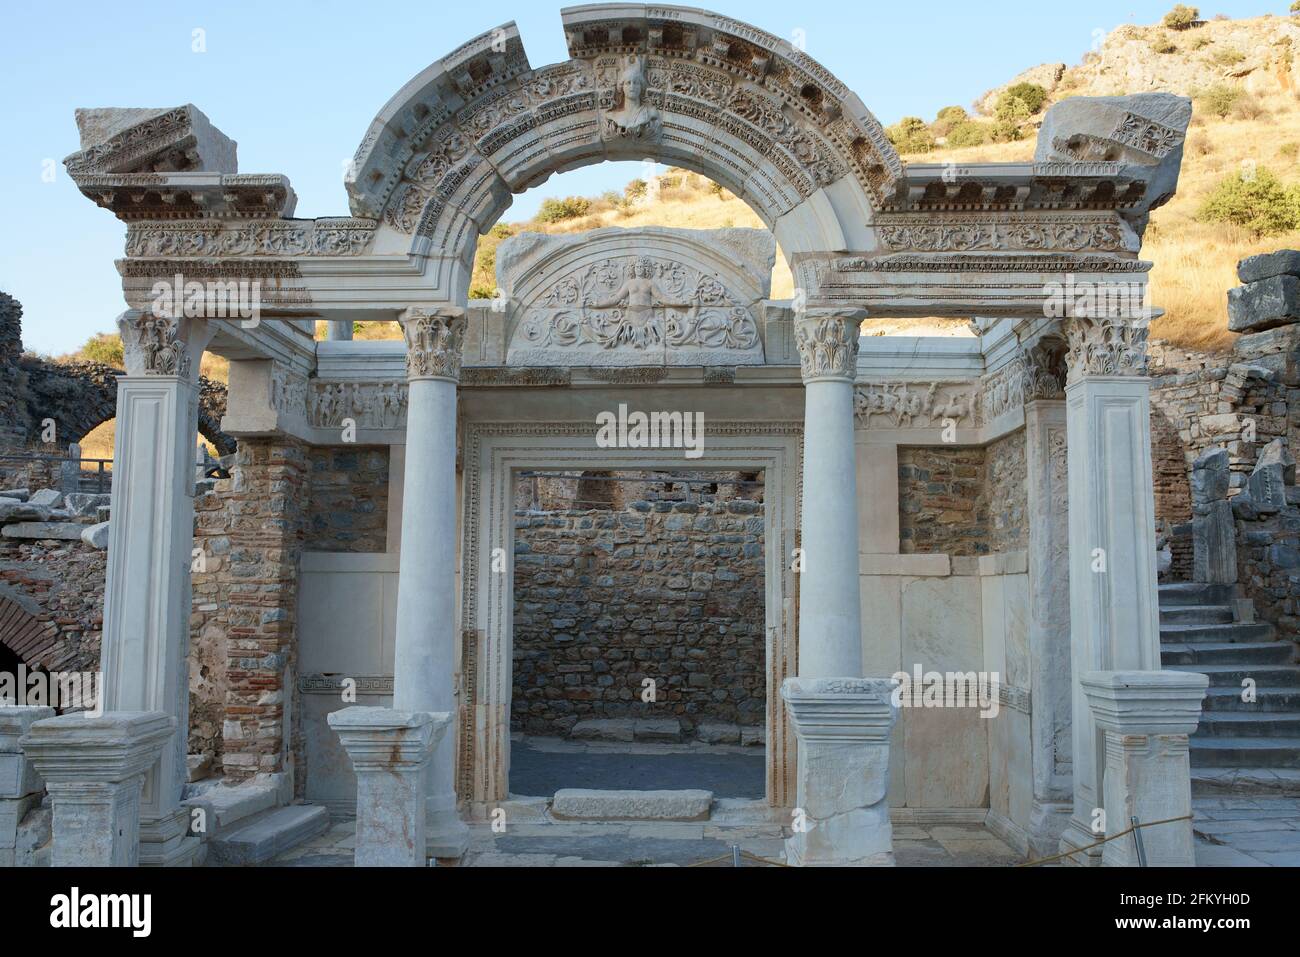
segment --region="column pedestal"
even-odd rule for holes
[[[411,308],[401,321],[407,344],[408,405],[395,648],[393,709],[411,713],[457,713],[454,684],[456,643],[456,455],[457,391],[465,322],[460,309],[431,313]],[[468,847],[469,830],[458,814],[455,790],[455,735],[446,734],[436,743],[428,774],[427,839],[429,857],[449,859],[460,858]]]
[[[1196,730],[1208,682],[1206,674],[1144,671],[1140,672],[1089,672],[1080,677],[1095,722],[1105,739],[1104,805],[1107,836],[1126,830],[1136,816],[1139,823],[1169,820],[1191,815],[1190,775],[1188,737]],[[1192,821],[1188,819],[1140,829],[1147,867],[1195,867]],[[1136,843],[1130,835],[1102,845],[1103,866],[1139,866]]]
[[[891,699],[895,682],[891,679],[788,678],[781,688],[798,744],[797,805],[793,836],[785,841],[788,863],[798,866],[893,866],[894,860],[888,795],[890,736],[898,712]]]
[[[427,778],[434,749],[451,725],[451,714],[407,713],[386,708],[354,707],[331,713],[327,718],[349,756],[357,776],[357,825],[355,866],[424,867],[429,857],[427,833]]]
[[[95,718],[74,714],[37,721],[20,743],[46,784],[53,806],[51,866],[108,867],[136,866],[140,858],[141,793],[146,774],[175,735],[175,717],[159,712],[136,713],[118,712]]]

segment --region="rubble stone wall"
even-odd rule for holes
[[[750,499],[707,502],[631,502],[626,508],[516,513],[513,727],[533,734],[564,735],[580,720],[592,718],[679,718],[688,731],[699,721],[727,721],[749,726],[762,724],[765,706],[764,516],[762,504]],[[642,703],[643,679],[655,680],[656,702]]]

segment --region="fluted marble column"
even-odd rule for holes
[[[193,864],[201,848],[197,838],[187,837],[188,815],[179,803],[185,778],[188,726],[188,667],[196,437],[198,421],[198,368],[212,331],[204,318],[163,318],[131,309],[118,318],[127,374],[119,377],[112,491],[112,523],[109,537],[101,663],[106,712],[161,712],[175,719],[171,736],[146,778],[140,810],[140,865],[173,865]]]
[[[898,712],[891,699],[892,679],[863,679],[853,392],[859,345],[859,329],[864,310],[816,310],[797,320],[796,332],[806,393],[802,511],[798,677],[786,679],[781,689],[798,745],[796,809],[786,849],[788,862],[801,866],[892,865],[893,861],[888,799],[890,737]]]
[[[401,322],[407,345],[408,402],[394,671],[394,710],[405,712],[456,713],[453,683],[456,641],[456,478],[455,474],[457,397],[465,323],[461,309],[429,311],[412,307],[403,314]],[[460,858],[468,844],[468,829],[458,816],[454,788],[455,734],[447,734],[438,743],[429,766],[427,812],[429,857]]]
[[[1146,376],[1146,320],[1116,317],[1074,318],[1062,321],[1067,343],[1066,427],[1067,431],[1073,754],[1073,813],[1061,841],[1062,852],[1096,842],[1093,824],[1103,803],[1097,727],[1080,680],[1086,672],[1160,671],[1160,662],[1153,484],[1150,444],[1149,380]],[[1074,856],[1074,863],[1098,863],[1102,852],[1098,849]]]

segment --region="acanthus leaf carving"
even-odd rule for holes
[[[1069,385],[1093,376],[1146,376],[1148,327],[1145,321],[1111,317],[1073,317],[1062,321],[1062,326],[1068,345],[1066,360]]]
[[[431,378],[458,380],[461,368],[463,343],[466,325],[463,310],[451,309],[430,312],[417,308],[410,308],[404,314],[401,323],[407,346],[407,380]]]
[[[795,321],[795,338],[801,361],[801,374],[805,383],[823,380],[841,380],[850,382],[856,377],[860,324],[866,313],[862,309],[828,314],[811,313]]]

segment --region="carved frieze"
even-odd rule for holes
[[[1130,251],[1121,222],[1113,216],[1084,219],[1062,217],[1054,218],[1036,218],[1022,220],[929,216],[919,220],[884,220],[876,227],[882,242],[890,251],[947,252],[963,252],[985,250],[1064,252],[1119,252]]]
[[[855,389],[855,414],[857,426],[862,429],[880,428],[909,429],[940,428],[951,422],[960,427],[975,427],[978,423],[979,390],[971,383],[915,382],[899,381],[868,384]]]
[[[359,256],[367,251],[376,226],[373,220],[341,219],[313,221],[263,221],[229,226],[220,222],[134,223],[128,229],[126,256],[138,258],[227,256]]]
[[[322,382],[315,380],[308,399],[308,422],[316,428],[341,428],[349,418],[359,429],[399,429],[405,426],[408,397],[408,389],[405,383],[392,383]]]
[[[1145,321],[1119,318],[1100,317],[1096,318],[1071,318],[1063,321],[1062,326],[1068,345],[1066,360],[1068,372],[1068,383],[1072,384],[1091,376],[1142,376],[1146,374],[1148,328]]]

